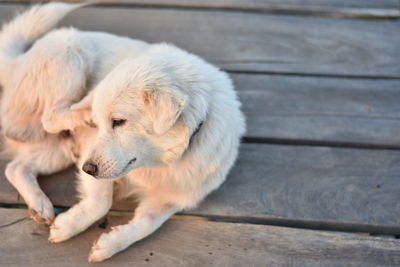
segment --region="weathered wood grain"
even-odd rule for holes
[[[17,203],[20,201],[19,198],[11,184],[6,179],[4,174],[6,163],[3,159],[0,162],[0,189],[0,203]]]
[[[320,7],[338,7],[361,8],[399,8],[399,0],[365,0],[361,1],[357,0],[260,0],[249,0],[245,1],[237,0],[205,0],[201,1],[193,0],[96,0],[96,3],[113,4],[128,4],[147,5],[170,6],[199,7],[220,7],[249,8],[253,7],[258,8],[267,8],[272,5],[280,5],[297,7],[301,6]],[[25,0],[15,0],[12,2],[49,2],[47,1]],[[85,0],[66,0],[63,2],[85,2]],[[9,2],[11,1],[3,0],[1,2]]]
[[[237,163],[220,189],[210,195],[198,208],[186,213],[207,216],[229,216],[281,218],[285,219],[326,221],[342,223],[379,225],[386,226],[395,226],[400,224],[400,185],[399,181],[400,171],[400,151],[332,148],[323,147],[290,146],[253,144],[243,144],[239,156]],[[75,202],[73,198],[74,193],[71,171],[60,175],[40,178],[40,183],[55,204],[69,206]],[[10,191],[6,188],[0,188],[1,194],[15,195],[15,191]],[[125,209],[130,206],[124,205],[114,207]]]
[[[389,151],[319,147],[297,147],[273,145],[247,144],[242,146],[238,161],[224,185],[205,200],[194,214],[235,215],[253,216],[258,215],[270,215],[287,218],[313,220],[322,220],[371,224],[396,225],[400,224],[400,195],[396,193],[400,188],[399,178],[400,168],[399,164],[400,156],[400,151]]]
[[[400,16],[399,3],[397,0],[384,0],[380,1],[376,0],[363,1],[353,0],[349,1],[345,0],[326,0],[322,1],[314,0],[266,0],[262,1],[254,0],[245,1],[237,0],[208,0],[204,1],[190,0],[148,0],[144,1],[138,0],[98,0],[96,4],[107,5],[116,5],[150,7],[176,8],[219,9],[238,11],[266,12],[273,13],[298,14],[307,15],[328,16],[358,18],[397,18]],[[18,0],[17,2],[43,2],[38,0]],[[85,2],[81,0],[69,0],[69,2]]]
[[[288,266],[394,266],[400,264],[400,241],[395,239],[371,237],[364,235],[331,233],[258,225],[208,222],[204,221],[170,220],[155,233],[149,237],[133,245],[126,250],[107,261],[99,264],[99,266]],[[24,220],[0,229],[0,266],[90,266],[86,261],[87,254],[93,242],[104,230],[94,226],[81,235],[61,244],[51,244],[47,242],[48,230],[41,226],[36,225],[30,220]],[[6,218],[13,218],[18,219],[24,216],[24,212],[20,210],[10,210],[0,209],[0,222],[10,223]],[[110,217],[111,226],[122,222],[125,218]]]
[[[400,80],[386,80],[304,77],[268,75],[231,74],[240,96],[247,119],[248,128],[246,136],[250,137],[330,142],[338,142],[369,145],[383,145],[400,147],[400,106],[397,102],[400,98]]]
[[[66,19],[63,25],[72,25],[85,30],[107,31],[153,42],[165,41],[174,43],[207,59],[228,70],[266,72],[360,76],[369,76],[400,77],[400,55],[398,51],[400,36],[398,32],[400,21],[354,20],[297,16],[259,14],[255,13],[199,10],[183,10],[148,8],[126,8],[112,6],[108,8],[89,7],[78,10]],[[8,20],[18,5],[0,4],[1,23]]]
[[[400,80],[332,78],[268,75],[231,74],[243,105],[243,109],[247,118],[247,137],[277,140],[299,140],[303,142],[338,143],[357,146],[394,147],[400,148]]]

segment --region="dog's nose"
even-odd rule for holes
[[[98,169],[97,165],[91,162],[85,162],[82,168],[82,170],[86,173],[90,175],[95,176],[97,175]]]

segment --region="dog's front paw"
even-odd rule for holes
[[[102,234],[98,240],[94,244],[90,252],[88,259],[89,262],[99,262],[109,258],[118,252],[126,248],[125,239],[123,235],[121,237],[121,233],[117,228],[112,231],[108,233]]]
[[[91,110],[89,109],[85,109],[83,110],[71,111],[75,113],[75,122],[74,120],[75,126],[74,124],[73,128],[82,127],[88,127],[86,126],[94,127],[94,124],[92,119]]]
[[[80,232],[76,227],[73,222],[72,223],[70,219],[67,212],[61,214],[57,216],[54,222],[50,227],[50,234],[48,240],[52,243],[57,243],[62,242],[69,239],[73,236]]]
[[[41,198],[36,198],[35,201],[29,204],[29,209],[30,217],[36,222],[40,224],[45,224],[49,225],[53,222],[54,218],[54,213],[53,206],[49,199],[46,197],[39,197]]]

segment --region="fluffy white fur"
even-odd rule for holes
[[[58,134],[63,130],[76,130],[76,128],[88,128],[86,122],[90,121],[90,110],[72,111],[69,106],[79,101],[113,68],[126,57],[138,55],[149,47],[147,43],[105,33],[93,32],[84,32],[73,29],[60,29],[47,32],[69,12],[81,6],[61,3],[53,3],[36,6],[23,13],[4,26],[0,34],[0,80],[3,90],[1,102],[1,123],[7,151],[12,153],[13,161],[6,166],[6,176],[22,196],[29,207],[32,216],[37,222],[50,224],[54,217],[52,204],[39,187],[36,178],[38,174],[49,174],[60,170],[71,164],[76,158],[72,152],[79,155],[80,135],[74,134],[74,138],[63,138]]]
[[[54,137],[45,132],[54,133],[66,129],[74,129],[75,140],[73,146],[79,145],[81,154],[78,167],[89,163],[98,167],[93,177],[81,171],[79,177],[80,183],[81,201],[66,212],[57,217],[51,227],[49,241],[60,242],[68,239],[84,230],[107,213],[111,206],[114,194],[123,197],[135,196],[139,202],[132,220],[127,224],[116,227],[110,232],[102,235],[94,245],[89,256],[89,261],[103,261],[153,232],[174,213],[196,206],[202,199],[224,181],[237,156],[240,139],[245,129],[245,123],[236,94],[228,76],[196,56],[168,44],[149,45],[125,39],[128,48],[119,54],[111,53],[121,47],[119,37],[104,34],[81,32],[73,30],[58,30],[48,34],[38,41],[25,55],[31,54],[40,63],[47,55],[49,46],[59,47],[58,53],[67,53],[71,50],[59,39],[70,35],[74,36],[73,50],[83,51],[81,64],[71,63],[78,66],[76,74],[61,78],[53,75],[65,75],[65,73],[51,73],[47,80],[63,81],[60,91],[69,93],[63,95],[61,108],[56,101],[49,101],[34,119],[41,122],[45,133],[24,136],[44,138],[48,144]],[[67,109],[90,89],[78,81],[75,75],[88,78],[95,87],[82,101]],[[20,184],[35,180],[21,174],[18,183],[13,183],[20,192],[25,190]],[[90,110],[92,118],[98,129],[91,129],[83,124]],[[99,44],[99,38],[109,38],[106,43],[101,41],[103,48],[87,49],[84,39],[91,45]],[[48,84],[38,89],[40,94],[53,94]],[[56,64],[63,69],[71,61],[61,61]],[[19,94],[12,86],[8,86],[9,94]],[[77,90],[76,97],[68,99],[71,90]],[[15,130],[9,135],[19,137],[19,131]],[[40,43],[44,49],[33,52]],[[55,117],[44,115],[50,109]],[[77,118],[67,119],[72,114],[78,114]],[[66,89],[64,84],[73,85],[71,89]],[[120,190],[114,192],[115,183]],[[26,145],[34,146],[30,140]],[[20,116],[26,119],[28,113]],[[30,196],[34,202],[37,196]],[[197,128],[199,131],[191,139]],[[37,127],[39,123],[28,127]],[[49,38],[57,34],[57,38]],[[44,147],[38,142],[38,147]]]

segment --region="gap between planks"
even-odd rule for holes
[[[363,235],[320,232],[258,225],[188,221],[168,220],[157,232],[142,240],[100,265],[105,266],[270,266],[343,266],[398,266],[400,262],[399,253],[399,241],[394,239],[377,237],[371,237]],[[94,240],[113,226],[123,223],[128,218],[120,217],[110,217],[108,223],[104,225],[94,225],[78,236],[67,242],[55,245],[47,243],[48,229],[37,225],[33,221],[27,219],[3,229],[2,234],[0,265],[5,266],[92,266],[86,263],[87,254]],[[3,224],[8,223],[22,217],[24,212],[16,210],[3,210],[0,217]]]
[[[319,73],[308,73],[292,72],[270,71],[245,70],[238,70],[221,67],[221,69],[225,71],[230,74],[240,74],[259,75],[282,76],[298,77],[323,78],[337,78],[354,79],[377,80],[400,80],[400,75],[373,75],[365,74],[367,75],[349,74],[341,74]],[[232,63],[227,61],[225,62],[214,62],[214,64],[222,63]]]
[[[343,148],[364,149],[387,150],[400,150],[400,144],[396,145],[376,143],[359,143],[355,142],[335,141],[315,140],[297,139],[265,137],[257,137],[247,136],[242,138],[242,143],[251,144],[257,144],[280,145],[305,146],[312,147],[324,147]]]
[[[91,2],[95,3],[92,6],[104,8],[116,7],[125,8],[142,8],[163,9],[186,10],[194,11],[198,10],[203,11],[217,11],[234,12],[257,13],[275,14],[284,15],[327,17],[336,18],[363,19],[400,19],[400,8],[390,8],[386,7],[380,8],[369,7],[365,8],[351,7],[331,7],[299,5],[278,4],[274,3],[270,4],[266,3],[259,5],[238,6],[218,5],[212,5],[208,3],[186,3],[182,4],[178,2],[172,3],[137,1],[130,2],[126,1],[108,1],[100,0]],[[35,0],[31,1],[25,0],[13,1],[7,0],[9,1],[0,1],[1,3],[8,4],[13,4],[18,3],[25,4],[43,2],[48,2]],[[82,1],[70,1],[65,2],[84,2]]]
[[[262,217],[232,216],[223,216],[199,214],[187,212],[183,213],[177,213],[169,219],[176,220],[203,221],[208,221],[226,223],[234,223],[259,225],[274,226],[298,229],[338,232],[343,232],[357,234],[368,234],[372,236],[382,236],[393,237],[397,239],[400,238],[400,226],[376,225],[352,223],[328,221],[291,219],[268,216]],[[123,217],[132,216],[132,211],[111,210],[101,219],[96,222],[100,224],[108,217]],[[27,206],[23,204],[4,204],[0,203],[0,208],[13,209],[27,210]],[[14,224],[29,218],[28,214],[26,217],[19,218],[16,220],[0,226],[0,228]],[[55,206],[58,213],[66,211],[69,207]]]
[[[395,62],[397,57],[387,57],[387,54],[398,52],[392,45],[398,41],[397,35],[398,21],[379,20],[375,21],[322,18],[301,16],[285,16],[266,14],[214,11],[210,12],[199,9],[191,10],[158,9],[150,8],[142,9],[114,7],[105,8],[93,7],[88,7],[71,14],[62,25],[73,25],[79,28],[104,31],[109,31],[122,35],[131,36],[151,42],[165,41],[174,43],[206,58],[213,59],[212,63],[223,62],[218,66],[226,70],[274,71],[281,72],[318,74],[355,75],[375,77],[400,77],[399,71]],[[10,14],[10,10],[28,5],[14,4],[9,1],[0,9],[5,21]],[[202,35],[190,37],[193,32],[193,27],[198,27]],[[240,37],[240,32],[248,33],[247,39]],[[225,32],[219,38],[215,39],[215,33]],[[217,52],[218,47],[224,47],[222,51]],[[135,29],[127,25],[138,25]],[[235,27],[237,21],[244,21]],[[337,28],[346,29],[337,32]],[[307,56],[312,51],[313,57]],[[366,31],[370,34],[359,34]],[[207,47],[217,47],[211,50]],[[101,19],[105,16],[107,20]]]

